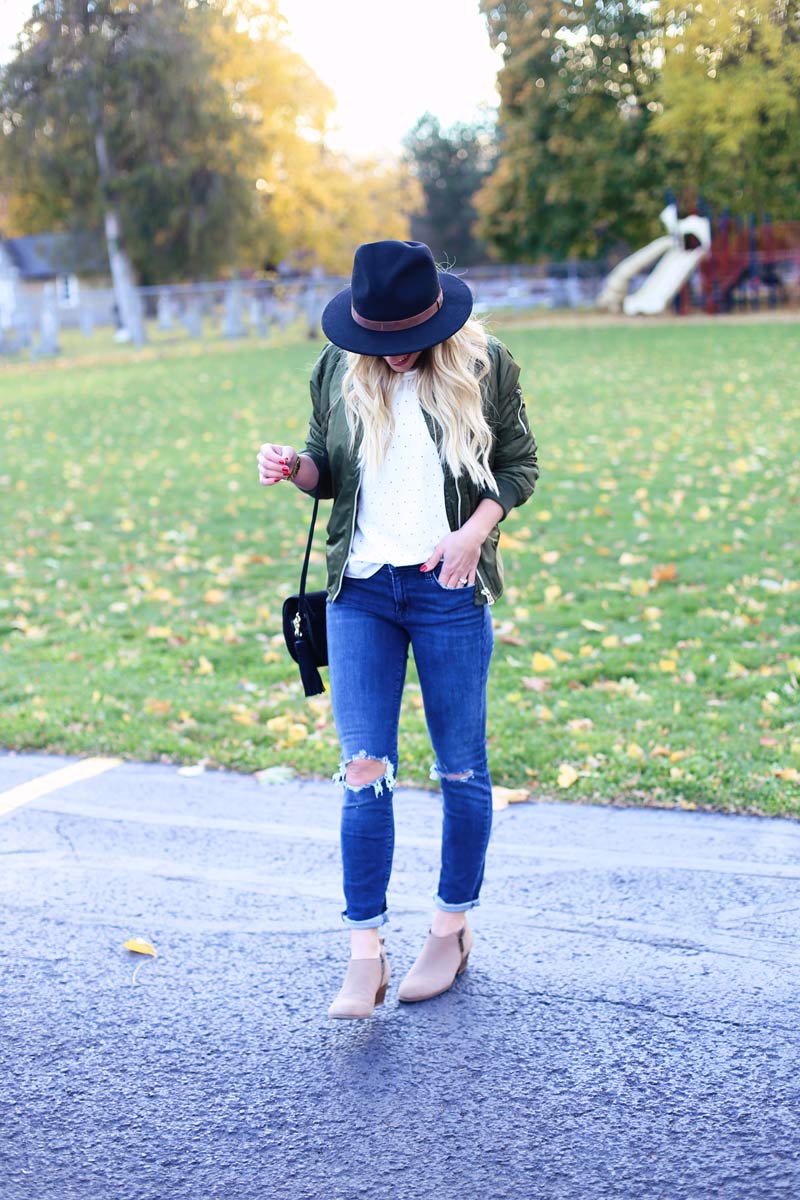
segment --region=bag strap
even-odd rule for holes
[[[318,481],[314,491],[314,503],[302,570],[299,593],[299,604],[302,605],[305,596],[307,576],[319,503],[322,477],[327,461],[327,455],[325,455],[319,471]]]
[[[314,491],[314,502],[304,560],[302,569],[299,593],[299,604],[301,608],[305,596],[307,576],[319,503],[322,476],[327,467],[327,452],[323,452],[322,464],[319,470],[319,475],[317,485]],[[331,415],[329,402],[325,415],[323,431],[323,437],[327,441],[327,433]],[[329,380],[332,376],[332,372],[337,368],[335,362],[330,372],[325,378]]]

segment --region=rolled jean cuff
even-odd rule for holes
[[[480,905],[480,900],[476,899],[460,903],[451,904],[444,901],[440,898],[438,894],[434,894],[433,898],[435,906],[441,911],[452,912],[465,912]]]
[[[389,916],[387,910],[375,917],[362,920],[353,920],[348,917],[345,910],[341,914],[343,923],[349,928],[354,929],[378,928],[389,921]]]

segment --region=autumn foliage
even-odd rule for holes
[[[120,215],[124,245],[143,284],[207,277],[240,269],[254,274],[287,260],[297,266],[349,272],[354,245],[371,238],[408,235],[408,214],[417,202],[417,190],[405,164],[351,161],[329,149],[326,139],[335,105],[334,96],[291,46],[276,0],[137,0],[122,5],[118,0],[42,0],[22,31],[15,56],[0,72],[0,151],[7,208],[6,233],[77,227],[100,228],[110,201]],[[97,136],[102,133],[104,169],[98,168]]]

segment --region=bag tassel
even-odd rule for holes
[[[311,647],[307,639],[300,637],[295,642],[295,646],[302,684],[307,697],[323,693],[325,689],[318,669],[314,659]]]

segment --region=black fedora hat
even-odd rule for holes
[[[424,243],[386,240],[362,245],[356,250],[350,286],[337,294],[325,307],[322,317],[323,332],[334,345],[362,355],[378,356],[401,355],[423,350],[447,339],[465,324],[472,312],[473,298],[469,287],[458,277],[437,270],[431,251]]]

